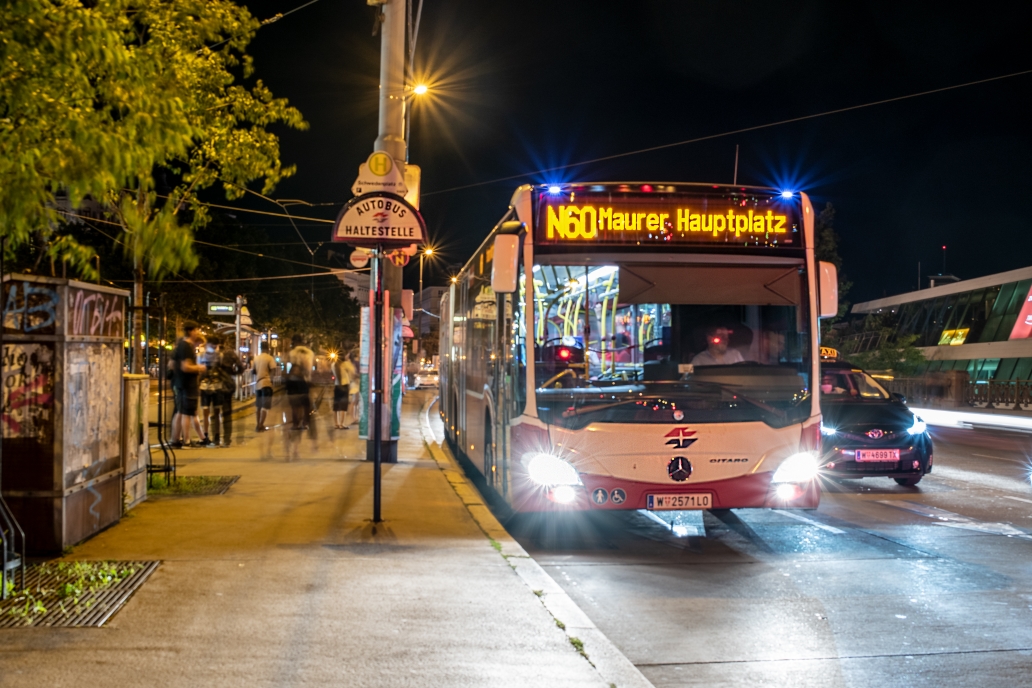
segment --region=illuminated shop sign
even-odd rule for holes
[[[1025,298],[1024,302],[1009,336],[1009,340],[1027,339],[1032,337],[1032,289],[1031,287]]]
[[[710,198],[697,196],[661,197],[650,195],[619,197],[604,195],[577,194],[554,198],[541,196],[535,236],[536,241],[543,244],[594,243],[619,243],[733,244],[737,245],[802,247],[795,204],[770,196],[725,196]]]
[[[960,328],[958,329],[947,329],[942,332],[938,345],[943,346],[947,345],[954,346],[958,346],[964,344],[971,328]]]

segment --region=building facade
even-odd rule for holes
[[[1032,380],[1032,267],[1029,267],[855,304],[850,312],[854,315],[874,316],[869,320],[868,331],[848,337],[844,347],[854,352],[864,351],[876,347],[887,331],[890,338],[916,334],[915,345],[921,348],[927,360],[919,372],[928,373],[962,370],[967,372],[970,380]]]

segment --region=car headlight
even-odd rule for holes
[[[576,470],[570,463],[552,455],[541,453],[532,457],[527,466],[528,473],[531,479],[536,483],[543,486],[580,485],[581,481]]]
[[[927,425],[922,419],[915,415],[913,425],[906,431],[912,436],[921,434],[925,433],[927,429]]]
[[[813,479],[818,474],[818,464],[817,457],[812,452],[800,452],[789,457],[783,461],[774,474],[771,482],[778,483],[804,483]]]
[[[823,436],[833,436],[836,434],[837,430],[833,428],[821,424],[820,431]]]

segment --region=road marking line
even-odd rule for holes
[[[834,534],[845,534],[846,531],[817,521],[789,511],[775,509],[772,511],[809,524],[818,528]]]
[[[935,520],[935,525],[951,527],[985,533],[1032,540],[1032,536],[1024,531],[1004,523],[982,521],[935,507],[903,500],[878,500],[877,503],[912,512]]]
[[[1002,497],[1006,498],[1031,504],[1032,504],[1032,500],[1006,495]]]

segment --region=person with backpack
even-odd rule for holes
[[[237,352],[230,348],[222,347],[219,352],[220,356],[216,370],[221,383],[221,387],[218,399],[221,403],[220,412],[223,433],[219,433],[219,426],[216,422],[214,433],[214,443],[223,447],[230,447],[232,439],[232,404],[237,388],[237,376],[244,372],[244,366]]]

